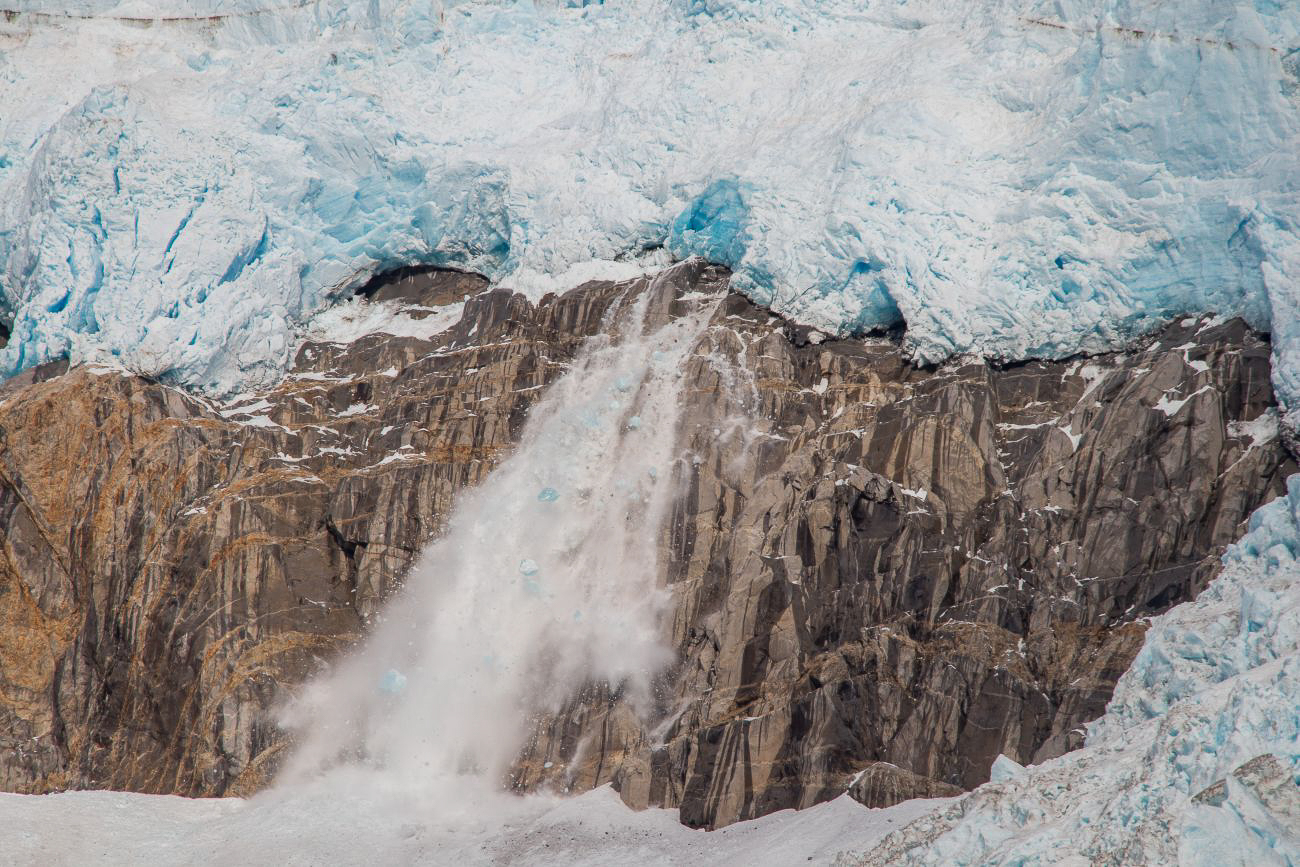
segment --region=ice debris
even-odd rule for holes
[[[556,502],[559,498],[559,493],[555,488],[547,486],[541,489],[537,496],[537,500],[541,502]]]
[[[1013,779],[1025,770],[1023,766],[1003,754],[999,754],[993,763],[990,772],[990,778],[992,782],[1004,782]]]
[[[532,576],[537,574],[540,570],[539,566],[535,560],[531,559],[522,559],[518,568],[520,573],[526,576]]]
[[[379,684],[379,690],[392,695],[396,695],[401,693],[405,690],[407,683],[407,677],[396,669],[389,669],[383,676]]]

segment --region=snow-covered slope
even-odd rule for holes
[[[1130,671],[1121,680],[1105,715],[1090,726],[1085,749],[1029,769],[1000,758],[992,782],[893,836],[860,863],[959,864],[1090,864],[1271,865],[1300,863],[1300,476],[1292,476],[1288,495],[1261,508],[1252,516],[1249,533],[1225,554],[1222,574],[1199,597],[1156,618]]]
[[[295,867],[299,865],[528,865],[534,867],[614,867],[783,864],[828,865],[844,847],[864,847],[944,801],[912,801],[882,810],[868,810],[846,795],[804,811],[786,810],[711,833],[682,826],[675,811],[654,809],[633,813],[608,786],[571,798],[533,796],[525,799],[499,793],[477,799],[434,802],[424,793],[398,789],[366,778],[334,778],[327,784],[288,793],[274,790],[251,799],[202,800],[111,792],[77,792],[46,796],[0,794],[0,863],[62,867],[154,864]]]
[[[219,392],[277,376],[303,320],[376,270],[417,261],[461,265],[534,292],[570,284],[602,267],[623,272],[694,252],[737,268],[739,286],[776,309],[827,329],[856,330],[906,319],[910,344],[922,360],[971,349],[1003,356],[1062,354],[1109,345],[1175,311],[1237,312],[1277,334],[1281,395],[1300,400],[1300,322],[1292,314],[1300,278],[1300,113],[1297,108],[1300,6],[1273,0],[1157,3],[1116,0],[617,0],[607,4],[193,0],[181,7],[144,0],[10,0],[0,23],[0,292],[13,319],[13,339],[0,355],[4,373],[57,356],[108,357],[176,382]]]

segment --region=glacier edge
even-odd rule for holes
[[[330,0],[285,7],[203,0],[178,13],[143,3],[77,2],[70,11],[26,0],[0,24],[0,101],[12,109],[0,123],[0,296],[14,322],[0,365],[8,373],[57,357],[112,361],[196,389],[222,393],[275,380],[304,321],[379,270],[419,263],[469,268],[534,294],[557,287],[557,275],[622,273],[636,257],[703,255],[735,270],[735,286],[782,314],[839,335],[907,322],[907,347],[923,363],[969,351],[1007,360],[1108,349],[1176,314],[1214,310],[1275,332],[1278,390],[1289,408],[1300,398],[1300,338],[1291,313],[1300,271],[1300,117],[1297,76],[1300,11],[1261,0],[1170,9],[1113,0],[1037,1],[1030,10],[995,0],[811,4],[794,0],[640,0],[600,5],[383,1],[361,10]]]

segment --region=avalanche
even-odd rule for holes
[[[0,311],[14,333],[0,353],[3,374],[61,356],[112,361],[186,386],[222,393],[276,378],[305,320],[378,270],[416,262],[469,268],[535,294],[602,273],[626,274],[694,253],[734,267],[737,287],[784,314],[841,334],[906,321],[908,346],[920,361],[972,350],[1008,359],[1107,348],[1177,312],[1237,313],[1275,334],[1279,394],[1300,407],[1300,322],[1292,314],[1300,278],[1300,6],[1272,1],[1151,3],[1122,0],[624,0],[596,5],[519,2],[190,0],[180,13],[149,0],[11,0],[0,20]]]

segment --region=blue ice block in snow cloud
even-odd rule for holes
[[[379,690],[392,695],[396,695],[401,693],[405,690],[407,683],[407,679],[405,675],[395,669],[389,669],[382,678],[379,684]]]

